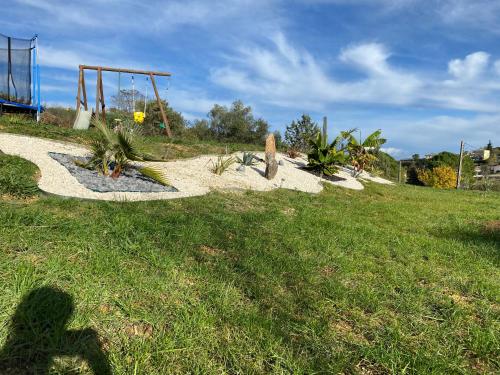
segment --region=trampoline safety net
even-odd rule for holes
[[[31,60],[32,40],[26,39],[20,39],[8,37],[0,34],[0,98],[6,100],[31,105]]]

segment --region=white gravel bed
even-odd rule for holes
[[[321,180],[316,176],[300,168],[307,163],[304,159],[290,159],[282,154],[277,153],[277,160],[283,160],[284,166],[279,166],[277,176],[271,182],[264,177],[265,163],[261,162],[254,166],[247,166],[244,172],[235,171],[239,164],[234,164],[224,173],[220,176],[213,174],[209,169],[212,160],[216,161],[217,155],[210,155],[187,159],[164,162],[138,163],[158,166],[164,169],[169,180],[179,192],[158,192],[154,193],[134,192],[113,192],[99,193],[86,188],[77,181],[66,168],[49,156],[47,152],[54,152],[79,156],[87,156],[90,152],[85,148],[75,144],[19,135],[0,133],[0,150],[7,154],[19,156],[32,162],[40,168],[41,177],[37,185],[45,192],[62,196],[89,199],[121,201],[134,201],[172,199],[194,196],[203,195],[214,189],[225,190],[232,189],[267,191],[279,188],[283,188],[311,193],[319,193],[323,190],[322,182],[351,189],[359,190],[363,189],[363,185],[347,173],[341,171],[336,175],[344,179],[340,181]],[[377,178],[375,182],[386,183],[389,181]],[[264,153],[256,153],[259,157],[264,158]]]

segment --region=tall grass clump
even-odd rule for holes
[[[25,198],[35,196],[39,191],[35,177],[38,170],[35,165],[25,160],[15,156],[5,155],[0,153],[0,195],[8,195],[19,198]]]

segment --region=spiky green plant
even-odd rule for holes
[[[137,148],[135,140],[136,136],[124,128],[120,128],[114,131],[108,127],[105,123],[98,121],[93,121],[92,124],[99,130],[101,137],[93,141],[90,146],[92,151],[92,155],[87,166],[96,170],[106,176],[111,174],[111,177],[118,178],[125,167],[127,167],[130,161],[144,161],[140,153]],[[111,173],[110,169],[110,164],[115,165]]]
[[[211,159],[212,165],[210,168],[210,171],[217,175],[221,175],[233,164],[237,162],[237,160],[233,157],[229,157],[225,158],[222,156],[218,156],[218,158],[216,162],[212,161]]]
[[[257,163],[255,154],[250,152],[243,152],[242,158],[236,157],[238,163],[239,163],[245,166],[249,166],[256,165]]]
[[[141,154],[137,146],[139,134],[124,126],[119,127],[114,131],[105,124],[99,121],[93,121],[93,125],[99,130],[101,137],[95,140],[91,144],[92,156],[85,166],[96,170],[103,175],[110,176],[114,178],[118,178],[124,169],[129,166],[130,161],[144,161],[150,158]],[[163,171],[157,167],[149,167],[138,168],[141,174],[152,179],[165,186],[169,186],[170,184]],[[111,165],[114,165],[111,172]]]

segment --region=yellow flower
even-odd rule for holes
[[[134,112],[134,121],[139,124],[142,124],[144,122],[145,114],[144,112]]]

